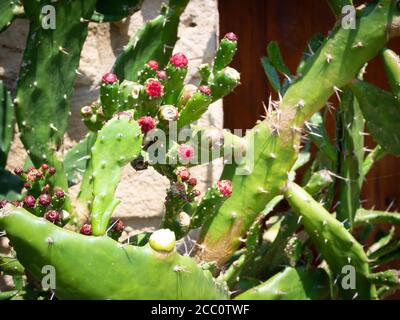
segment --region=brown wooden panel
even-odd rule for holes
[[[239,38],[239,49],[233,64],[242,74],[242,84],[236,91],[224,100],[225,122],[225,127],[231,129],[238,128],[242,129],[251,128],[263,113],[262,103],[267,101],[271,92],[260,62],[260,57],[264,55],[267,42],[274,40],[279,42],[285,60],[292,72],[294,72],[307,42],[310,37],[317,32],[327,33],[332,27],[335,21],[325,1],[317,0],[219,0],[220,22],[221,35],[231,31],[235,32]],[[366,202],[363,206],[368,207],[374,206],[378,209],[386,209],[389,203],[394,201],[394,209],[400,210],[400,190],[399,186],[400,176],[400,159],[393,157],[387,157],[374,167],[368,178],[362,196]],[[387,82],[379,59],[375,59],[370,65],[366,79],[382,87],[387,89]],[[400,53],[400,41],[395,39],[389,46]],[[333,132],[334,124],[331,120],[327,127]],[[367,140],[371,148],[374,144],[370,136]]]

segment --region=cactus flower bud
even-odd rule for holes
[[[42,193],[46,193],[50,190],[50,186],[51,185],[48,184],[44,185],[42,189]]]
[[[84,235],[92,235],[92,226],[89,224],[83,224],[80,229],[80,233]]]
[[[185,181],[189,179],[190,178],[190,174],[189,170],[185,167],[178,167],[176,170],[176,175],[180,178],[181,178],[182,181]]]
[[[47,206],[50,205],[51,201],[51,198],[49,194],[41,194],[38,199],[39,204],[43,206]]]
[[[197,185],[197,179],[193,177],[190,177],[188,181],[188,183],[190,186],[194,186],[193,187]]]
[[[184,161],[187,160],[191,159],[194,156],[195,152],[193,146],[186,144],[181,144],[178,148],[178,155],[180,159]]]
[[[48,171],[50,175],[52,175],[56,174],[56,169],[54,167],[50,167]]]
[[[65,198],[65,194],[64,191],[58,188],[56,190],[55,188],[54,194],[56,198],[61,199]]]
[[[23,200],[24,206],[28,208],[34,208],[35,206],[36,200],[33,196],[29,195],[30,196],[26,196]]]
[[[170,59],[170,63],[174,65],[175,67],[180,68],[186,68],[188,64],[188,60],[184,53],[175,53]]]
[[[151,60],[147,62],[147,66],[151,68],[151,69],[155,71],[156,70],[157,70],[159,66],[158,62],[154,60]]]
[[[45,215],[45,219],[53,223],[54,223],[60,220],[61,215],[60,212],[53,210],[49,210]]]
[[[225,197],[230,197],[232,193],[232,184],[230,180],[222,180],[217,182],[217,187],[220,193]]]
[[[125,227],[123,221],[121,219],[117,219],[115,223],[113,225],[112,229],[114,232],[121,233],[123,232]]]
[[[211,96],[211,89],[207,86],[206,86],[202,85],[204,86],[199,86],[198,91],[206,95]]]
[[[201,192],[199,190],[195,189],[192,191],[192,192],[195,198],[196,197],[197,197],[201,195]]]
[[[30,189],[31,188],[31,184],[27,182],[23,184],[23,187],[26,189]]]
[[[179,116],[179,113],[177,108],[172,105],[165,105],[161,107],[160,108],[160,119],[166,121],[170,122],[173,121],[177,121]]]
[[[156,123],[155,119],[149,116],[143,116],[138,119],[138,123],[140,127],[143,134],[145,134],[152,130],[156,127]]]
[[[165,70],[160,70],[162,71],[158,71],[156,74],[156,76],[159,80],[163,80],[162,81],[167,79],[167,74]]]
[[[116,75],[112,73],[108,73],[104,74],[102,78],[102,82],[105,84],[113,84],[118,81],[118,79]]]
[[[161,229],[156,231],[150,236],[149,243],[152,249],[156,250],[157,251],[164,251],[168,252],[172,251],[175,247],[176,240],[175,235],[175,233],[168,229]]]
[[[18,208],[22,208],[24,206],[24,202],[23,201],[19,201],[15,200],[16,201],[11,201],[11,204],[16,207]]]
[[[35,177],[39,179],[43,178],[43,173],[39,171],[38,170],[35,174]]]
[[[8,203],[9,205],[9,201],[7,200],[1,200],[0,203],[0,209],[4,208]]]
[[[158,80],[152,79],[148,79],[145,84],[145,90],[149,97],[158,98],[163,96],[164,92],[164,87]]]
[[[14,169],[14,173],[18,176],[22,176],[20,175],[24,174],[24,169],[20,167],[17,167]]]
[[[232,32],[227,33],[224,37],[224,38],[233,42],[239,41],[238,40],[238,38],[236,34]]]

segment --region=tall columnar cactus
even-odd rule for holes
[[[379,223],[400,224],[399,214],[363,209],[359,197],[364,178],[375,162],[388,153],[397,154],[398,82],[399,67],[397,55],[384,47],[390,38],[399,35],[400,1],[381,0],[366,6],[358,12],[356,30],[342,28],[339,23],[326,39],[313,36],[294,76],[285,64],[277,42],[270,42],[262,62],[269,80],[281,99],[270,102],[264,118],[242,138],[216,128],[195,125],[212,103],[232,92],[240,82],[240,73],[229,66],[239,44],[235,34],[229,32],[221,41],[212,65],[203,65],[199,67],[200,83],[185,84],[189,60],[184,53],[172,53],[180,17],[189,0],[170,0],[158,17],[148,22],[133,37],[116,62],[112,71],[102,77],[99,100],[81,109],[82,119],[90,133],[66,154],[64,175],[59,149],[64,132],[73,77],[71,70],[75,70],[89,21],[115,21],[135,10],[142,1],[117,1],[112,9],[106,1],[74,1],[58,4],[57,18],[65,28],[57,31],[39,31],[41,39],[32,33],[24,57],[32,62],[22,67],[16,103],[18,121],[24,143],[36,167],[16,168],[15,173],[24,183],[22,201],[1,200],[0,205],[0,229],[4,229],[16,253],[9,257],[0,256],[0,271],[18,277],[25,273],[40,281],[43,265],[53,265],[57,273],[57,286],[54,292],[58,299],[255,299],[380,299],[400,285],[398,272],[391,270],[373,273],[378,266],[398,258],[399,241],[395,239],[395,227],[364,250],[362,242],[371,225]],[[130,163],[137,171],[152,166],[170,182],[165,201],[165,213],[158,231],[121,238],[124,222],[111,216],[120,202],[115,195],[123,167]],[[202,195],[190,167],[224,157],[225,165],[220,180]],[[361,80],[365,64],[381,52],[393,93],[386,92]],[[326,113],[319,112],[335,92],[340,101],[336,116],[337,124],[336,139],[332,140],[325,127]],[[52,86],[44,87],[37,76],[49,62],[58,61],[65,72]],[[31,32],[38,29],[40,2],[25,2],[26,16],[32,19]],[[363,133],[365,122],[379,145],[365,156]],[[81,189],[73,211],[67,196],[67,177],[70,184],[81,181]],[[177,252],[176,241],[189,241],[197,228],[200,235],[193,248],[184,255]],[[356,287],[344,288],[345,269],[354,268]],[[49,114],[44,120],[27,107],[33,104],[43,105]],[[328,1],[336,16],[340,16],[342,6],[352,1]],[[295,183],[296,171],[303,166],[308,166],[301,186]],[[15,299],[23,296],[20,291],[0,293],[0,299]],[[278,213],[277,205],[285,198],[291,207],[286,211]],[[66,39],[74,29],[79,31],[79,37],[67,45]],[[179,134],[191,129],[183,141],[174,137],[173,128]],[[9,96],[1,104],[7,110],[11,106]],[[65,80],[64,91],[52,92]],[[49,53],[42,62],[34,57],[43,57],[46,49]],[[159,138],[160,129],[168,141]],[[313,143],[318,149],[316,153],[311,153]],[[75,9],[72,14],[66,15],[68,9]],[[52,103],[45,100],[54,95]],[[353,233],[357,227],[363,232]]]

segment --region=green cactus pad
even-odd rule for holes
[[[235,55],[237,48],[237,41],[233,41],[226,38],[225,38],[221,40],[215,56],[213,67],[213,72],[214,74],[226,67],[231,63]]]
[[[364,81],[359,80],[351,83],[351,88],[358,100],[363,114],[367,122],[368,128],[375,140],[388,152],[396,155],[400,155],[400,102],[390,93]]]
[[[96,6],[96,10],[91,19],[97,22],[109,22],[118,21],[132,14],[140,9],[144,0],[98,0]]]
[[[122,114],[118,114],[103,127],[98,133],[96,141],[92,149],[91,158],[93,184],[93,193],[94,197],[92,209],[92,229],[93,235],[103,235],[106,231],[109,220],[115,208],[119,203],[114,194],[120,180],[122,168],[140,154],[142,142],[142,136],[140,128],[138,124],[133,118],[133,113],[125,112]]]
[[[396,225],[400,224],[400,213],[395,212],[379,211],[375,210],[359,209],[357,212],[355,220],[355,225],[358,226],[364,225],[369,223],[374,224],[391,224]]]
[[[306,192],[300,187],[294,183],[290,182],[286,186],[285,197],[294,211],[302,217],[301,221],[314,244],[327,262],[331,270],[335,276],[341,279],[343,275],[342,268],[349,265],[354,266],[356,273],[356,289],[340,290],[344,297],[355,299],[370,299],[376,297],[375,287],[369,282],[368,278],[370,274],[368,260],[363,248],[345,228],[341,223],[337,220]],[[339,279],[339,287],[341,283]]]
[[[67,128],[70,109],[70,99],[82,48],[87,35],[88,22],[94,10],[96,0],[79,0],[54,2],[47,0],[38,2],[27,2],[26,12],[32,19],[26,47],[20,71],[15,103],[17,119],[22,141],[33,163],[38,166],[45,162],[55,167],[57,171],[55,182],[60,188],[67,189],[67,181],[58,152]],[[56,17],[56,29],[46,29],[42,27],[41,7],[46,4],[50,4],[55,7]]]
[[[7,275],[24,275],[25,273],[24,267],[22,266],[16,258],[8,256],[0,255],[0,272]]]
[[[206,94],[198,91],[193,94],[179,114],[178,124],[178,128],[181,128],[200,119],[202,115],[206,112],[210,104],[211,104],[212,98]]]
[[[319,300],[328,299],[330,295],[329,277],[323,269],[309,270],[303,267],[295,268],[287,267],[285,270],[277,274],[262,284],[243,293],[234,299],[237,300]]]
[[[211,90],[212,98],[212,102],[216,101],[224,97],[229,94],[239,85],[240,81],[240,76],[239,72],[234,69],[230,67],[227,67],[216,73],[212,79],[209,84]]]
[[[400,58],[396,53],[389,49],[385,49],[382,54],[385,69],[389,82],[392,92],[396,99],[400,101]]]
[[[23,8],[19,0],[4,0],[0,1],[0,32],[1,32],[8,27],[16,16],[22,14],[23,12]]]
[[[0,81],[0,168],[6,166],[8,154],[11,144],[13,137],[13,127],[14,113],[12,100],[10,94],[2,81]]]
[[[79,142],[67,152],[64,158],[64,164],[69,184],[74,185],[81,181],[89,162],[91,149],[95,142],[97,136],[95,132],[90,132],[87,136]]]
[[[191,258],[182,256],[175,252],[167,253],[162,253],[155,251],[148,245],[141,247],[121,244],[108,237],[95,237],[81,235],[58,227],[41,218],[37,218],[23,209],[10,206],[0,212],[0,228],[7,230],[7,234],[10,238],[21,264],[39,281],[43,278],[42,268],[46,265],[53,265],[56,271],[56,285],[55,294],[60,299],[110,299],[114,300],[135,299],[160,299],[165,300],[182,299],[227,299],[228,295],[224,288],[215,282],[210,272],[202,270]]]
[[[341,96],[342,99],[339,110],[337,111],[338,139],[337,137],[340,151],[340,170],[339,174],[343,179],[339,179],[339,190],[337,210],[337,219],[341,221],[346,221],[351,227],[357,211],[360,206],[361,189],[364,179],[362,168],[364,160],[364,129],[365,121],[358,102],[354,97],[350,89],[346,88],[344,92]]]
[[[287,179],[296,158],[295,146],[299,143],[300,136],[289,128],[281,130],[279,135],[274,132],[272,119],[270,123],[263,121],[249,132],[244,139],[247,143],[246,150],[246,155],[239,165],[235,163],[225,165],[221,180],[232,180],[233,192],[230,198],[226,200],[214,218],[201,229],[200,241],[205,249],[197,252],[200,258],[209,261],[217,261],[219,265],[223,265],[240,245],[240,238],[246,234],[256,218],[272,198],[279,194]],[[281,140],[280,135],[288,138]]]

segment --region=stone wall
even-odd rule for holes
[[[89,27],[89,34],[82,52],[79,69],[74,87],[74,94],[72,100],[72,113],[68,133],[65,138],[65,151],[69,148],[86,134],[85,128],[80,119],[79,111],[81,107],[97,99],[100,79],[105,72],[109,71],[116,57],[133,33],[146,21],[155,17],[158,13],[162,0],[145,0],[141,11],[121,22],[110,24],[99,24],[91,23]],[[141,172],[136,172],[128,165],[124,171],[122,181],[117,191],[117,196],[123,201],[117,209],[115,215],[124,218],[128,225],[134,230],[152,229],[158,226],[164,209],[163,203],[168,185],[168,181],[151,169]],[[196,69],[202,63],[211,62],[216,49],[218,37],[218,13],[217,0],[191,0],[181,19],[179,34],[180,39],[177,44],[175,51],[185,52],[190,60],[190,64],[188,80],[196,83]],[[28,26],[27,21],[17,20],[7,30],[0,35],[0,78],[4,80],[7,86],[14,92],[25,43]],[[213,163],[193,169],[192,172],[198,177],[200,190],[204,191],[209,186],[219,177],[222,166],[220,160]],[[8,163],[9,169],[22,165],[27,156],[16,134]],[[211,106],[209,111],[201,121],[222,128],[222,104],[218,102]],[[70,191],[72,195],[76,194],[79,186],[75,186]]]

